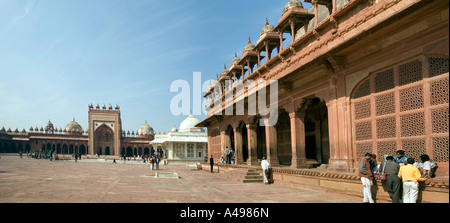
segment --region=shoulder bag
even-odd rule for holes
[[[386,179],[386,175],[385,170],[386,162],[384,162],[383,168],[381,172],[379,173],[378,177],[380,180],[385,181]]]

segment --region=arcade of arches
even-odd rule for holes
[[[55,128],[53,124],[49,121],[45,128],[31,127],[27,132],[24,128],[21,132],[16,129],[15,131],[0,129],[0,153],[21,153],[37,152],[48,157],[52,153],[63,155],[71,155],[78,154],[86,157],[90,155],[94,158],[101,156],[107,158],[117,158],[120,156],[134,157],[154,154],[154,148],[150,143],[153,139],[155,134],[153,130],[147,123],[143,124],[135,134],[134,131],[125,131],[121,129],[120,109],[117,105],[114,110],[110,104],[109,109],[104,105],[101,109],[99,105],[95,107],[91,104],[89,107],[89,114],[90,124],[89,129],[85,131],[74,119],[63,128]]]
[[[215,79],[204,96],[208,117],[197,126],[208,127],[208,152],[218,161],[227,147],[234,150],[235,164],[258,165],[261,158],[265,156],[271,165],[295,168],[312,168],[322,165],[330,171],[355,172],[363,155],[368,152],[376,154],[379,163],[386,155],[394,155],[399,150],[406,150],[406,156],[418,159],[419,155],[426,154],[439,165],[437,172],[449,174],[449,36],[448,1],[306,1],[314,4],[310,10],[304,10],[300,1],[291,0],[284,9],[276,25],[271,26],[267,20],[255,45],[249,40],[240,57],[236,55],[228,69],[224,69]],[[276,125],[259,125],[265,117],[258,112],[249,112],[251,106],[258,108],[252,98],[258,97],[264,87],[246,83],[261,83],[277,82],[278,99],[276,104],[278,112]],[[237,114],[238,106],[244,104],[244,114]],[[286,33],[292,37],[292,42],[284,42]],[[226,115],[227,111],[233,111],[233,115]]]
[[[257,165],[263,157],[267,157],[268,161],[274,166],[291,166],[297,168],[301,168],[316,167],[322,164],[328,164],[330,153],[328,134],[328,121],[326,105],[318,98],[310,98],[304,100],[303,105],[301,110],[289,113],[285,110],[280,110],[277,124],[274,126],[262,126],[258,125],[259,117],[254,117],[236,121],[237,124],[230,124],[225,126],[223,131],[219,128],[209,128],[209,142],[212,158],[219,160],[223,155],[224,148],[227,147],[234,151],[236,164],[242,164]],[[294,127],[301,134],[295,134]]]

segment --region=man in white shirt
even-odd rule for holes
[[[262,170],[263,168],[264,182],[266,184],[270,183],[269,182],[267,178],[267,173],[266,173],[269,168],[270,168],[270,164],[269,163],[264,156],[261,163]]]
[[[431,162],[429,156],[425,154],[424,154],[420,156],[420,161],[422,162],[418,163],[419,162],[414,163],[414,166],[420,170],[420,172],[424,178],[431,178],[432,176],[432,169],[435,168],[436,164]]]

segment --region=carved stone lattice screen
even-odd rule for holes
[[[438,163],[449,163],[449,59],[444,57],[432,57],[420,56],[380,71],[373,73],[359,84],[354,90],[351,101],[352,107],[352,123],[354,156],[356,161],[362,158],[364,154],[368,152],[377,154],[378,162],[382,161],[385,155],[395,155],[396,150],[404,150],[407,157],[418,158],[423,154],[427,154]]]

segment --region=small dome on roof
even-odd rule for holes
[[[234,66],[235,65],[237,65],[240,61],[241,60],[237,57],[237,53],[235,53],[235,58],[231,61],[230,68]]]
[[[260,36],[261,37],[265,34],[273,31],[274,27],[273,26],[269,24],[268,19],[266,19],[266,24],[261,31]]]
[[[145,123],[140,127],[138,131],[138,135],[151,135],[155,134],[154,130],[153,129],[147,122],[146,120]]]
[[[224,65],[224,70],[221,72],[220,77],[225,76],[227,75],[229,71],[226,67],[226,65]]]
[[[248,43],[244,48],[243,53],[245,53],[245,52],[254,50],[254,49],[256,46],[251,43],[251,39],[249,37]]]
[[[303,8],[302,4],[300,0],[290,0],[285,6],[283,9],[283,11],[282,15],[283,15],[288,11],[293,8]]]
[[[50,120],[49,120],[47,124],[46,123],[46,128],[44,129],[49,130],[53,130],[54,129],[54,125],[52,124]]]
[[[79,132],[83,131],[83,129],[80,124],[78,124],[75,120],[75,118],[73,118],[73,121],[72,121],[66,125],[65,130],[67,132]]]
[[[180,125],[180,130],[188,130],[192,128],[196,128],[195,126],[199,123],[201,122],[191,114],[191,115],[184,120]]]

